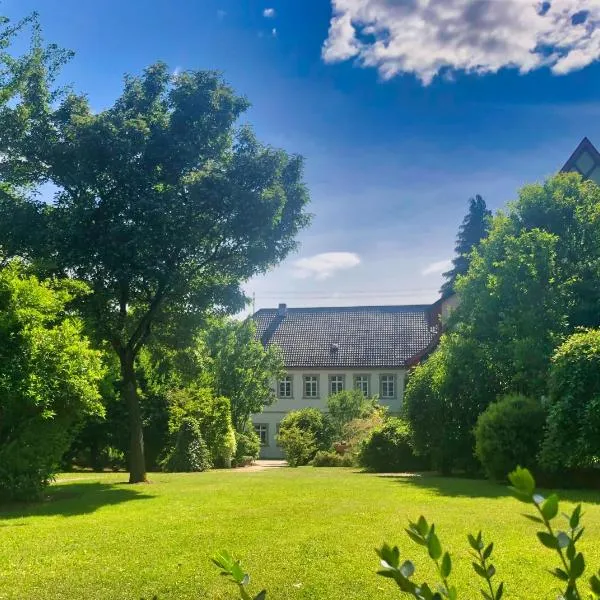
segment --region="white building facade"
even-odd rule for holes
[[[387,406],[391,415],[401,411],[407,370],[436,345],[440,333],[442,308],[440,302],[433,305],[403,306],[302,308],[288,309],[286,305],[280,305],[278,309],[261,309],[253,316],[257,325],[257,333],[264,345],[276,345],[281,349],[286,369],[286,377],[274,383],[278,400],[251,418],[262,443],[261,458],[282,458],[283,454],[276,439],[280,422],[288,412],[313,407],[327,413],[327,399],[331,394],[348,389],[360,389],[367,397],[378,396],[381,404]]]

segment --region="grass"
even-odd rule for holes
[[[399,545],[403,556],[415,559],[419,579],[433,575],[423,550],[408,539],[403,530],[408,517],[415,518],[422,514],[435,521],[443,544],[453,551],[456,583],[465,599],[472,600],[478,596],[466,586],[477,579],[471,571],[466,534],[481,527],[486,538],[496,541],[495,561],[500,577],[507,581],[507,599],[530,600],[553,597],[554,583],[546,569],[557,563],[551,551],[544,549],[535,538],[535,524],[520,516],[525,507],[508,495],[505,487],[487,482],[461,479],[381,477],[358,473],[345,469],[272,469],[260,472],[212,472],[200,474],[153,474],[152,484],[131,486],[124,483],[124,474],[67,474],[58,479],[45,503],[0,510],[0,598],[17,600],[148,599],[215,599],[236,598],[234,588],[221,579],[208,559],[216,551],[225,547],[241,557],[256,586],[266,586],[272,600],[303,599],[333,600],[401,597],[390,582],[374,574],[379,564],[373,550],[385,540]],[[583,546],[589,566],[600,568],[600,494],[591,492],[568,492],[560,495],[572,501],[584,502],[586,532]]]

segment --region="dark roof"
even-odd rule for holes
[[[372,306],[305,308],[288,308],[282,317],[277,309],[261,309],[252,316],[257,325],[257,335],[265,345],[277,344],[282,350],[286,367],[321,368],[393,368],[411,365],[438,341],[439,310],[429,305],[407,306]]]

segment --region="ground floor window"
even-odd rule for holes
[[[255,430],[260,440],[261,446],[269,446],[268,428],[268,424],[254,424]]]
[[[362,392],[365,397],[369,397],[370,390],[369,389],[369,375],[357,375],[354,380],[355,388],[356,389]]]
[[[396,397],[395,382],[395,375],[381,375],[380,379],[381,397],[389,399]]]

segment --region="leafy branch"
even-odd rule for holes
[[[221,574],[237,585],[240,593],[240,600],[265,600],[267,592],[263,589],[256,596],[252,596],[247,589],[250,582],[250,578],[249,574],[245,573],[241,566],[241,562],[233,558],[226,550],[223,550],[211,558],[214,564],[221,569]]]

